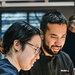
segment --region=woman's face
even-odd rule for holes
[[[22,49],[19,55],[18,61],[21,69],[23,70],[27,70],[31,69],[31,68],[34,64],[36,61],[36,60],[40,58],[39,55],[39,51],[41,44],[41,39],[39,35],[35,35],[35,37],[34,35],[30,41],[28,41],[28,42],[25,46],[25,47],[23,52]],[[36,50],[37,48],[37,52]],[[35,51],[36,51],[36,52],[35,53]]]

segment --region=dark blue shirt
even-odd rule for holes
[[[9,59],[1,59],[0,62],[0,75],[19,75],[18,70],[7,60]]]

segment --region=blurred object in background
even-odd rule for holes
[[[74,68],[75,66],[75,15],[72,15],[69,19],[68,24],[67,35],[65,44],[63,48],[63,52],[64,51],[69,54],[74,64]]]

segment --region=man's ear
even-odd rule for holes
[[[40,32],[42,41],[44,37],[43,32],[41,29]]]
[[[21,46],[19,40],[14,40],[13,46],[15,51],[18,52],[20,49],[21,51]]]

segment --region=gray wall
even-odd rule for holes
[[[67,19],[72,15],[75,14],[75,7],[73,6],[67,6],[59,7],[61,6],[57,7],[49,7],[52,9],[56,9],[61,12],[65,15]]]

